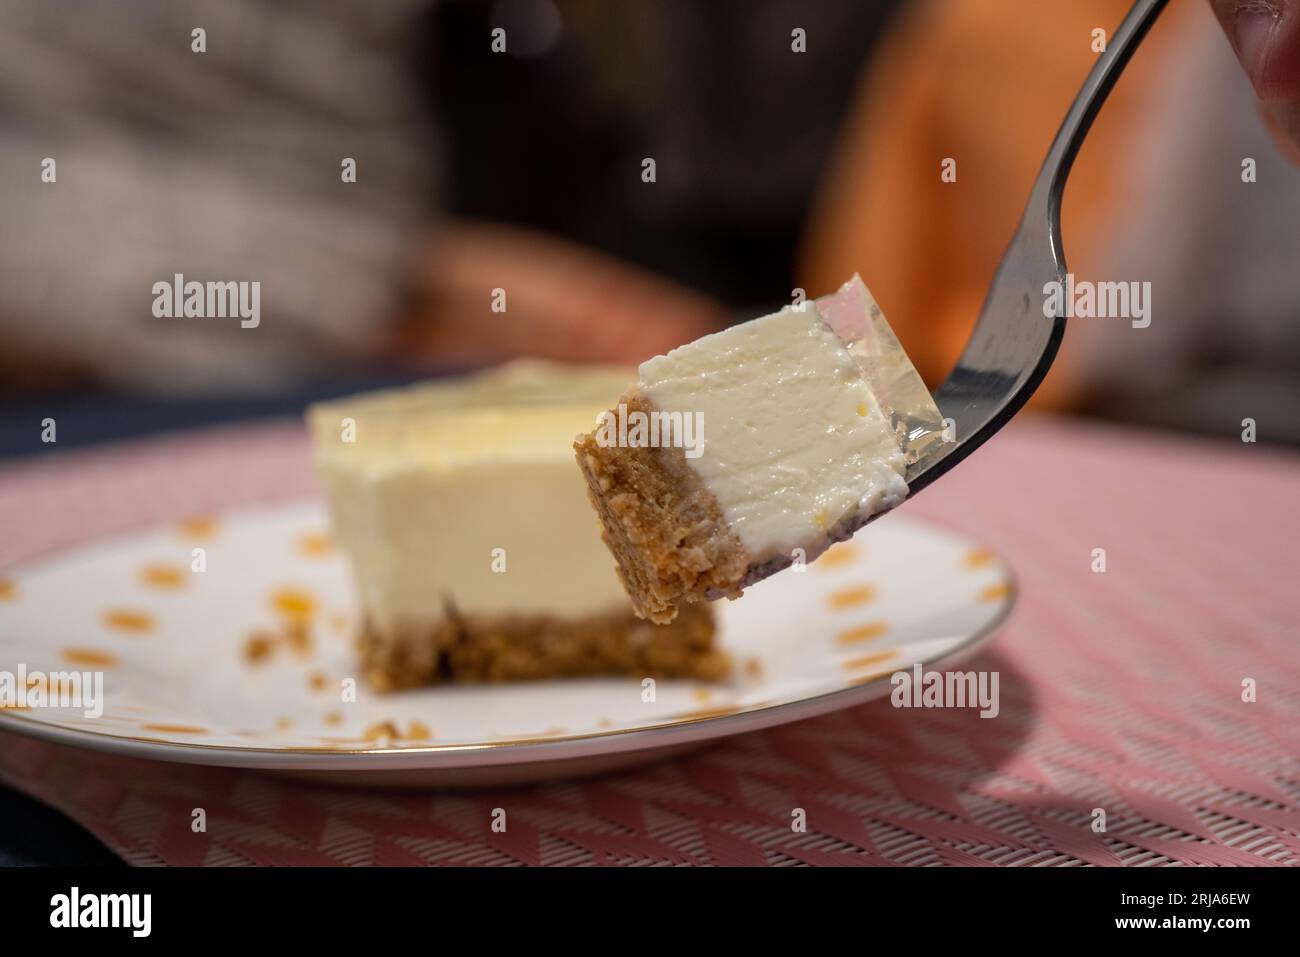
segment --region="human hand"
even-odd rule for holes
[[[523,356],[571,361],[634,364],[723,327],[730,317],[714,300],[599,252],[552,236],[501,224],[453,221],[444,223],[433,240],[417,255],[415,284],[421,303],[400,329],[395,358],[408,365],[441,367],[489,364]],[[501,293],[500,308],[493,309],[494,289]]]
[[[1300,0],[1209,0],[1254,88],[1266,123],[1285,153],[1300,165]]]

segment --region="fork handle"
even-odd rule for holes
[[[1046,220],[1050,225],[1052,246],[1058,261],[1064,264],[1060,232],[1060,205],[1066,181],[1076,156],[1096,116],[1139,44],[1169,0],[1137,0],[1116,30],[1086,78],[1052,143],[1030,196],[1025,215],[1026,222]]]
[[[1091,69],[1055,137],[1033,187],[1023,215],[995,275],[974,331],[955,368],[934,396],[957,441],[940,446],[929,458],[924,457],[910,468],[907,479],[913,494],[933,482],[990,438],[1024,405],[1049,370],[1065,332],[1064,310],[1052,317],[1037,307],[1046,283],[1065,281],[1066,268],[1061,239],[1060,209],[1062,194],[1074,158],[1095,117],[1137,47],[1168,0],[1137,0]]]

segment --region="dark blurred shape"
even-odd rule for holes
[[[3,845],[0,849],[0,867],[123,867],[125,863],[82,827],[72,822],[50,807],[0,785],[0,821],[4,822]]]
[[[809,204],[858,76],[899,1],[825,0],[807,6],[773,0],[629,0],[617,3],[517,0],[490,5],[470,0],[439,3],[429,16],[429,76],[447,145],[445,195],[450,211],[465,217],[499,220],[552,232],[648,267],[738,307],[788,300],[794,280],[792,262]],[[526,56],[552,7],[561,18],[560,36],[546,56]],[[507,54],[492,53],[489,34],[496,25],[507,29]],[[656,159],[657,182],[641,182],[641,160]],[[792,30],[806,30],[807,53],[792,52]]]
[[[516,57],[536,57],[550,53],[562,34],[562,19],[555,3],[550,0],[497,0],[492,9],[491,22],[505,31],[509,39],[509,52]]]

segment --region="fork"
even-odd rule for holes
[[[1063,338],[1066,320],[1063,309],[1049,319],[1042,306],[1046,283],[1065,282],[1067,271],[1061,240],[1060,217],[1061,199],[1071,166],[1093,121],[1130,58],[1168,0],[1137,0],[1090,71],[1057,133],[1034,184],[1021,221],[1001,261],[974,330],[954,370],[933,396],[951,431],[948,439],[910,467],[907,476],[910,495],[929,485],[993,436],[1021,409],[1047,374]]]
[[[1090,71],[1054,139],[1036,179],[1020,223],[1000,263],[974,330],[955,368],[932,396],[945,420],[945,440],[929,446],[907,468],[908,499],[955,466],[1000,430],[1025,404],[1049,371],[1063,338],[1066,320],[1064,307],[1048,317],[1042,296],[1048,282],[1066,282],[1067,269],[1062,248],[1060,221],[1061,198],[1074,159],[1106,97],[1168,0],[1136,0]],[[740,586],[747,587],[791,565],[791,558],[778,558],[750,568]],[[889,512],[885,511],[839,523],[828,537],[846,539],[864,525]],[[722,596],[720,592],[707,595],[711,600]]]

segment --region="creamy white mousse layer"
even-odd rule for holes
[[[588,428],[628,380],[625,369],[583,369],[530,361],[468,378],[349,397],[311,406],[308,418],[336,537],[352,561],[364,609],[375,627],[441,621],[447,600],[465,614],[546,614],[567,618],[627,609],[628,603],[573,460],[572,436]]]
[[[847,522],[866,518],[899,504],[907,495],[904,455],[897,438],[856,361],[837,334],[823,322],[813,301],[702,338],[640,365],[640,391],[661,411],[698,414],[703,433],[703,454],[686,460],[717,500],[730,527],[750,553],[754,566],[773,559],[790,559],[795,548],[806,550],[809,561],[829,543],[828,532]]]

